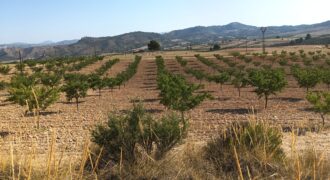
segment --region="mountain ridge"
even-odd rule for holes
[[[234,22],[224,25],[202,26],[197,26],[183,29],[175,30],[165,33],[146,32],[136,31],[114,36],[94,37],[84,37],[75,42],[63,45],[64,44],[22,48],[14,47],[0,49],[0,60],[4,60],[17,59],[17,51],[21,49],[24,58],[34,59],[35,58],[44,58],[54,56],[69,56],[90,55],[96,53],[100,54],[105,53],[124,52],[131,51],[138,48],[145,47],[150,40],[156,40],[160,42],[164,48],[170,48],[176,46],[183,46],[189,44],[198,44],[219,42],[225,39],[246,39],[244,38],[254,39],[261,38],[260,27],[245,24],[238,22]],[[294,26],[290,25],[278,26],[269,26],[266,33],[266,37],[274,37],[279,36],[283,37],[296,36],[301,36],[307,33],[314,33],[319,35],[326,34],[330,34],[330,21],[325,21],[325,22],[307,25],[305,24]]]

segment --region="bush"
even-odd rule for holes
[[[98,125],[92,132],[92,141],[101,146],[106,150],[108,158],[119,163],[121,156],[124,161],[130,164],[135,163],[136,158],[137,148],[141,147],[149,156],[153,150],[153,142],[157,145],[156,154],[160,156],[156,159],[160,158],[175,145],[180,141],[184,134],[186,128],[180,119],[176,115],[172,115],[165,117],[158,121],[154,120],[146,111],[141,104],[134,104],[133,109],[126,114],[121,116],[117,116],[111,115],[106,126]]]
[[[11,68],[10,69],[9,65],[1,65],[0,68],[0,73],[4,75],[6,75],[10,72]]]
[[[8,85],[9,84],[4,81],[0,81],[0,90],[4,90]]]
[[[256,177],[268,177],[268,176],[278,172],[280,166],[284,161],[285,155],[281,147],[282,141],[282,135],[280,130],[269,125],[263,122],[251,122],[247,123],[234,123],[223,132],[220,132],[218,137],[208,143],[205,149],[205,159],[211,162],[220,175],[224,174],[228,177],[237,177],[238,172],[241,171],[244,177],[248,179],[249,176]],[[236,150],[237,156],[234,154]],[[238,165],[238,161],[240,169],[238,169]]]

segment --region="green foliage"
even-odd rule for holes
[[[307,99],[313,106],[314,111],[318,112],[321,115],[323,126],[325,125],[325,115],[330,114],[330,93],[328,92],[309,92],[306,97]]]
[[[210,77],[211,81],[215,81],[214,82],[221,85],[221,90],[223,85],[224,84],[230,80],[230,76],[227,72],[223,72],[221,73],[220,73],[216,75]]]
[[[87,66],[103,59],[105,57],[101,56],[95,56],[91,57],[81,57],[77,58],[80,62],[71,66],[68,70],[71,71],[78,71]],[[74,62],[76,62],[75,60]]]
[[[254,177],[265,178],[277,173],[284,161],[285,155],[281,147],[282,143],[282,135],[281,130],[270,126],[262,122],[251,122],[247,123],[234,123],[219,134],[217,138],[209,142],[205,148],[205,159],[212,163],[212,164],[217,171],[219,175],[233,176],[236,177],[238,170],[237,161],[239,162],[243,176],[247,178],[251,176]],[[235,156],[235,152],[237,153],[237,157]]]
[[[220,50],[220,45],[218,44],[214,44],[212,50],[217,51],[215,50]]]
[[[0,81],[0,90],[4,90],[8,85],[9,84],[4,81]]]
[[[24,63],[26,64],[31,68],[36,66],[37,65],[37,61],[35,60],[26,60]]]
[[[201,84],[201,80],[205,79],[206,77],[207,79],[207,73],[206,75],[203,71],[197,70],[190,68],[186,68],[185,71],[188,75],[189,74],[193,75],[196,79],[200,81],[200,85]]]
[[[186,59],[185,61],[181,56],[176,56],[176,59],[179,64],[183,67],[185,67],[187,64],[188,63]]]
[[[23,72],[25,68],[25,64],[21,63],[17,63],[15,66],[15,67],[18,71]]]
[[[103,78],[102,79],[100,75],[96,74],[90,74],[88,78],[89,87],[93,89],[94,90],[98,90],[99,92],[99,96],[101,96],[101,90],[105,87],[107,86],[107,80],[106,82]]]
[[[315,68],[304,68],[306,69],[299,68],[295,68],[297,69],[292,69],[292,73],[295,78],[297,81],[300,87],[303,87],[307,89],[308,92],[309,90],[309,89],[314,87],[319,83],[320,79],[320,75],[321,75],[319,70]]]
[[[135,162],[136,158],[136,150],[138,146],[143,148],[144,151],[150,155],[153,149],[153,144],[155,143],[157,147],[156,151],[157,156],[156,159],[160,159],[167,152],[181,140],[185,132],[185,127],[176,115],[171,115],[155,121],[146,111],[141,104],[134,104],[134,108],[126,114],[121,116],[110,115],[106,126],[98,125],[92,132],[92,141],[100,146],[104,147],[110,159],[119,162],[122,154],[123,161],[131,164]]]
[[[252,58],[250,57],[245,57],[244,60],[245,63],[250,64],[248,63],[252,62]]]
[[[240,71],[236,73],[233,76],[233,77],[232,81],[231,81],[234,86],[238,91],[238,92],[240,98],[241,92],[241,88],[246,87],[248,84],[248,80],[245,73]]]
[[[165,68],[164,61],[162,57],[156,57],[156,62],[158,71],[157,78],[157,86],[160,91],[159,95],[161,99],[160,102],[169,109],[176,110],[181,112],[182,119],[184,119],[184,112],[194,108],[207,98],[212,98],[208,93],[197,93],[197,91],[202,88],[202,86],[188,83],[181,75],[174,75],[166,71]]]
[[[7,101],[11,101],[18,104],[22,106],[27,106],[29,111],[32,112],[35,110],[37,111],[44,110],[59,99],[60,92],[59,88],[53,87],[52,88],[47,86],[41,85],[36,84],[36,78],[32,76],[16,75],[11,80],[8,90],[9,96],[7,100]]]
[[[113,59],[115,60],[110,60],[108,61],[104,64],[97,70],[96,69],[96,74],[98,75],[102,75],[115,64],[119,62],[119,59]]]
[[[195,57],[204,64],[208,66],[214,68],[212,69],[220,70],[220,69],[219,65],[208,59],[198,54],[196,54]]]
[[[281,66],[286,66],[288,64],[288,60],[286,59],[281,59],[280,58],[279,63]]]
[[[87,91],[89,87],[89,85],[87,81],[87,77],[83,75],[77,74],[69,74],[71,75],[66,75],[65,79],[67,83],[62,86],[62,91],[66,93],[66,97],[68,101],[72,101],[70,100],[74,99],[76,100],[77,111],[78,110],[79,102],[79,98],[82,98],[86,96],[87,95]]]
[[[137,70],[137,68],[142,58],[141,56],[135,56],[135,59],[133,63],[131,63],[125,71],[123,71],[116,75],[115,79],[116,85],[120,85],[119,86],[126,82],[130,79],[136,74]]]
[[[326,69],[322,71],[322,82],[327,85],[329,91],[330,89],[330,70],[328,69]]]
[[[156,40],[152,40],[148,43],[147,47],[148,45],[148,50],[151,51],[159,51],[161,47],[160,46],[159,42],[155,41]]]
[[[62,76],[58,74],[44,73],[41,76],[41,82],[43,85],[52,87],[52,88],[59,85],[61,82]]]
[[[0,65],[0,72],[2,75],[6,75],[10,72],[11,68],[10,69],[9,65]]]
[[[285,78],[285,74],[282,70],[276,69],[270,69],[264,70],[266,69],[262,69],[260,70],[254,70],[249,73],[249,84],[255,87],[255,92],[259,97],[260,98],[264,96],[265,98],[265,108],[267,108],[268,102],[268,97],[273,94],[274,95],[278,92],[282,90],[287,84],[287,82]]]

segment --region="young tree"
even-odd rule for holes
[[[190,84],[186,82],[186,81],[182,76],[178,75],[173,75],[169,73],[164,72],[158,76],[157,83],[160,90],[160,94],[159,95],[161,99],[159,102],[170,109],[179,111],[183,121],[185,125],[186,123],[184,116],[184,112],[194,108],[207,98],[211,98],[210,94],[206,93],[195,93],[203,87],[200,85]]]
[[[324,70],[322,73],[322,79],[323,83],[327,85],[328,91],[330,90],[330,71],[328,70]]]
[[[266,69],[262,69],[258,70],[254,70],[249,73],[249,78],[248,76],[249,84],[250,84],[256,88],[254,91],[260,97],[258,98],[264,97],[265,99],[265,109],[267,108],[268,104],[268,99],[271,94],[275,94],[283,89],[287,84],[287,82],[285,78],[285,74],[282,70],[274,69],[264,70]]]
[[[160,45],[157,41],[153,40],[151,40],[148,44],[148,50],[151,51],[159,51],[160,49]]]
[[[87,81],[86,77],[83,76],[78,74],[72,74],[68,79],[67,77],[66,84],[62,86],[62,91],[66,93],[66,97],[68,101],[72,101],[70,100],[75,99],[76,103],[77,111],[79,110],[79,98],[81,98],[86,97],[88,88],[89,88],[89,85]]]
[[[292,73],[295,78],[297,81],[300,87],[302,87],[306,88],[307,93],[311,87],[312,88],[316,86],[319,83],[320,79],[320,75],[321,75],[319,70],[314,68],[308,68],[304,69],[298,68],[294,68],[296,69],[292,69]]]
[[[105,87],[106,87],[107,84],[106,83],[99,75],[95,74],[90,74],[88,78],[88,82],[90,86],[90,88],[92,88],[94,90],[98,90],[99,93],[99,97],[101,97],[101,90]]]
[[[330,93],[328,92],[309,92],[306,97],[307,99],[314,107],[313,107],[315,111],[319,113],[321,117],[323,126],[325,125],[325,115],[330,114]]]
[[[234,73],[232,81],[232,83],[234,86],[238,91],[239,97],[241,96],[241,88],[246,87],[248,85],[248,81],[245,73],[241,71],[240,71],[236,73]]]
[[[210,80],[216,82],[214,83],[220,84],[220,88],[222,92],[223,83],[224,84],[229,81],[230,77],[230,76],[227,72],[223,72],[221,73],[220,73],[216,75],[210,77]]]
[[[235,61],[236,61],[237,57],[240,56],[240,52],[236,51],[234,51],[229,54],[232,56],[233,56]]]
[[[18,104],[22,106],[27,106],[28,110],[24,113],[26,114],[29,112],[34,112],[39,117],[40,111],[44,110],[54,103],[58,100],[60,96],[60,92],[59,88],[55,87],[52,88],[48,86],[42,85],[36,83],[35,77],[31,76],[17,75],[12,78],[8,89],[9,95],[7,100]],[[37,126],[39,129],[39,119],[38,117],[38,122]]]

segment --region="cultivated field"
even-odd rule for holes
[[[300,88],[297,82],[290,72],[290,64],[299,64],[304,67],[304,63],[300,59],[293,63],[289,60],[288,65],[281,66],[278,62],[273,63],[267,58],[272,56],[271,52],[276,50],[279,54],[284,48],[288,53],[295,51],[299,57],[299,50],[303,48],[305,52],[322,50],[322,54],[327,54],[330,50],[317,46],[305,46],[303,47],[283,47],[268,49],[269,54],[265,59],[252,54],[260,49],[247,49],[253,61],[248,63],[230,56],[230,52],[239,51],[244,55],[245,49],[234,49],[216,52],[193,52],[189,51],[167,52],[143,53],[135,75],[120,87],[102,89],[101,98],[98,91],[88,90],[88,95],[79,102],[79,111],[77,111],[75,103],[68,103],[63,93],[59,101],[40,114],[40,128],[36,129],[37,117],[32,115],[24,115],[27,108],[5,101],[8,94],[6,90],[0,90],[0,151],[1,157],[9,157],[10,151],[17,157],[21,157],[34,153],[36,162],[42,163],[51,150],[57,158],[69,159],[80,158],[90,140],[90,132],[97,124],[106,122],[108,113],[113,112],[121,113],[131,109],[132,103],[141,100],[148,112],[157,117],[169,111],[159,102],[159,91],[157,87],[157,68],[154,56],[163,56],[166,69],[173,74],[182,74],[188,82],[204,85],[203,91],[208,92],[212,95],[213,99],[204,101],[200,105],[186,113],[190,123],[187,137],[182,144],[188,143],[204,144],[218,133],[226,125],[236,121],[247,121],[252,116],[283,128],[283,147],[286,152],[291,153],[293,143],[298,150],[314,149],[321,152],[328,158],[330,157],[330,118],[326,116],[325,127],[322,128],[320,115],[311,110],[312,105],[306,100],[306,88]],[[205,79],[199,80],[192,74],[186,73],[185,68],[189,68],[213,75],[217,74],[217,69],[207,65],[197,59],[194,54],[199,54],[220,67],[229,68],[228,64],[216,58],[213,54],[219,54],[233,62],[237,62],[236,67],[243,65],[245,69],[251,68],[260,68],[264,65],[272,65],[272,67],[283,67],[287,75],[288,85],[275,96],[270,97],[268,108],[264,110],[264,99],[260,98],[253,92],[254,88],[250,86],[242,88],[240,98],[237,90],[230,82],[226,82],[221,89],[218,83],[208,81]],[[134,55],[110,55],[75,72],[86,74],[93,73],[109,60],[117,58],[121,60],[104,73],[104,77],[114,77],[119,73],[125,70],[134,61]],[[12,70],[8,75],[1,75],[0,79],[8,82],[15,72],[14,64]],[[189,63],[184,68],[176,59],[176,56],[180,56]],[[320,83],[313,90],[327,91],[327,85]],[[323,60],[312,62],[316,65],[330,66],[325,64]],[[293,136],[292,129],[299,129],[297,133]],[[257,67],[253,62],[260,62],[261,64]],[[27,67],[25,68],[28,73],[33,72]],[[181,145],[175,148],[180,150]],[[287,54],[288,60],[291,55]],[[330,58],[328,54],[326,59]]]

